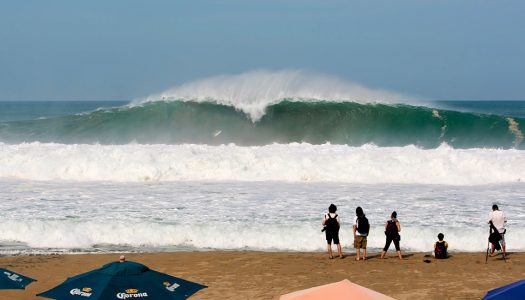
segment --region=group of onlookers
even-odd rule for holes
[[[357,206],[353,224],[354,246],[356,250],[356,259],[357,261],[366,259],[367,238],[370,230],[370,225],[362,208]],[[331,246],[332,242],[337,245],[339,258],[344,258],[339,239],[340,218],[336,212],[338,208],[332,203],[328,209],[328,213],[324,215],[322,223],[326,236],[329,259],[333,258],[332,250]],[[386,237],[385,245],[382,250],[380,258],[383,259],[393,241],[399,259],[403,259],[400,248],[400,238],[401,226],[397,216],[397,211],[392,211],[390,219],[386,221],[384,230]],[[505,226],[507,219],[504,213],[498,209],[498,205],[493,205],[492,211],[489,215],[488,223],[499,233],[500,237],[496,242],[492,241],[491,256],[494,256],[494,251],[500,244],[504,255],[505,253],[505,244],[504,235],[506,231]],[[438,240],[434,244],[433,256],[438,259],[448,258],[448,244],[444,239],[444,233],[438,233]]]

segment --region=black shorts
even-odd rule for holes
[[[326,233],[326,239],[328,244],[331,244],[333,239],[333,243],[337,245],[338,243],[339,245],[339,240],[338,231],[336,232],[331,232],[327,230],[325,233]]]

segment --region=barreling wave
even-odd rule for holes
[[[0,142],[15,144],[26,142],[49,142],[69,144],[126,144],[130,143],[149,144],[199,144],[216,145],[232,143],[243,146],[296,143],[323,144],[327,143],[357,146],[372,144],[379,146],[399,146],[414,145],[424,148],[435,148],[444,143],[456,148],[511,148],[524,149],[522,128],[525,120],[503,116],[462,112],[401,104],[389,104],[345,102],[334,102],[330,100],[316,100],[285,99],[266,107],[262,116],[255,120],[250,115],[236,107],[211,102],[179,101],[164,101],[148,102],[81,114],[54,118],[0,123]]]

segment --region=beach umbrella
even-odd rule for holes
[[[94,300],[122,300],[120,299],[161,300],[185,299],[207,286],[185,280],[152,270],[144,265],[130,261],[109,263],[98,269],[69,278],[61,284],[45,292],[38,294],[37,296],[61,300],[85,299]]]
[[[364,300],[368,299],[379,300],[395,300],[395,299],[351,282],[346,279],[342,281],[320,286],[315,287],[286,294],[281,296],[279,300],[315,300],[319,299],[342,300]]]
[[[501,287],[488,291],[486,295],[481,299],[483,300],[487,299],[494,300],[499,300],[499,299],[503,300],[524,299],[525,297],[525,279],[521,280]]]
[[[0,268],[0,289],[25,289],[26,286],[32,282],[37,280],[18,274],[12,271],[6,269]]]

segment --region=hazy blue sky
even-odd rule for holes
[[[433,99],[525,99],[525,1],[447,0],[432,1],[420,0],[349,1],[265,0],[118,1],[20,0],[0,3],[0,100],[127,100],[155,93],[187,81],[225,73],[232,74],[258,69],[280,70],[285,69],[302,69],[334,75],[370,86]]]

